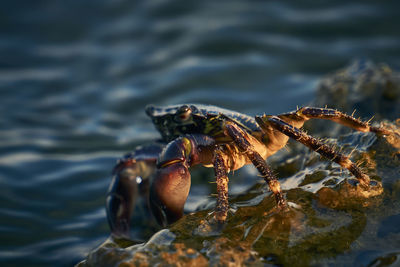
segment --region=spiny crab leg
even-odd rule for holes
[[[224,162],[223,157],[223,153],[218,147],[214,154],[214,158],[213,163],[217,186],[217,201],[215,217],[218,222],[223,222],[226,220],[229,207],[228,198],[228,184],[229,180],[227,176],[227,169]]]
[[[377,134],[390,134],[390,132],[380,127],[376,127],[372,126],[367,122],[362,121],[351,116],[334,109],[324,108],[307,107],[303,107],[293,112],[279,115],[277,116],[285,121],[285,117],[289,118],[294,115],[306,121],[310,119],[323,119],[332,121],[354,129],[358,131],[365,132],[373,132]]]
[[[259,117],[255,117],[261,128],[266,128],[268,124],[277,130],[283,133],[306,146],[317,152],[323,156],[337,163],[343,167],[349,170],[358,180],[361,186],[368,188],[370,184],[370,180],[369,176],[363,173],[349,158],[349,157],[333,150],[331,147],[321,142],[315,138],[309,135],[297,128],[287,123],[278,117],[276,116],[270,116],[266,122]]]
[[[258,152],[254,150],[254,149],[246,139],[247,135],[243,130],[239,128],[236,124],[227,122],[225,127],[227,132],[229,136],[231,136],[235,143],[243,153],[245,153],[250,160],[257,169],[268,185],[270,189],[273,193],[275,197],[277,204],[279,208],[285,208],[287,204],[280,187],[280,184],[275,176],[266,162]]]

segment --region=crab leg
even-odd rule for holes
[[[119,237],[129,238],[130,222],[137,198],[139,195],[147,199],[148,195],[149,180],[155,170],[157,157],[163,146],[156,144],[143,147],[139,147],[134,151],[118,161],[113,171],[114,176],[107,193],[106,206],[107,218],[112,234]]]
[[[270,189],[274,195],[279,208],[283,208],[286,206],[286,202],[281,191],[280,184],[268,165],[261,155],[253,148],[246,138],[247,134],[234,123],[226,123],[226,130],[229,136],[231,136],[235,143],[243,153],[245,153],[250,160],[257,169],[268,185]]]
[[[228,198],[228,184],[229,180],[227,176],[227,169],[224,162],[223,157],[223,152],[218,149],[215,151],[213,163],[217,186],[217,201],[215,218],[220,222],[224,222],[226,219],[229,207]]]
[[[281,132],[306,146],[317,152],[323,156],[337,163],[343,167],[348,169],[358,180],[362,186],[368,188],[370,183],[370,178],[359,169],[349,158],[349,157],[333,150],[331,147],[321,142],[315,138],[309,135],[297,128],[287,123],[278,117],[276,116],[270,116],[266,122],[262,119],[260,117],[256,117],[256,120],[262,128],[266,128],[268,123],[275,129]]]
[[[277,116],[285,121],[285,117],[289,117],[289,120],[293,116],[300,118],[305,121],[312,119],[323,119],[332,121],[354,129],[358,131],[365,132],[373,132],[379,134],[389,134],[385,129],[378,127],[370,126],[368,122],[364,122],[349,115],[343,113],[334,109],[324,108],[307,107],[303,107],[293,112],[279,115]],[[295,125],[299,128],[301,126]]]

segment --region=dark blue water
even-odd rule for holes
[[[396,1],[167,1],[160,0],[142,1],[82,1],[39,0],[35,1],[8,1],[0,6],[0,260],[1,266],[70,266],[81,260],[92,249],[104,241],[109,235],[104,209],[105,193],[111,178],[110,172],[117,158],[139,145],[155,139],[158,135],[144,113],[144,106],[150,103],[167,104],[190,102],[213,104],[250,114],[283,112],[311,102],[318,82],[324,75],[343,67],[355,58],[367,58],[377,62],[385,62],[395,69],[400,69],[400,4]]]

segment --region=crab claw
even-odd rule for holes
[[[206,146],[211,144],[213,141],[208,139],[201,135],[187,135],[171,142],[165,147],[158,158],[157,167],[157,171],[152,183],[150,190],[150,205],[152,212],[158,223],[164,227],[180,219],[183,215],[183,208],[189,193],[191,182],[191,176],[189,171],[189,167],[199,163],[200,154],[199,150],[203,148],[203,157],[205,157]]]
[[[174,161],[169,163],[169,165],[158,169],[150,190],[150,206],[153,214],[159,224],[164,227],[180,219],[183,215],[183,208],[189,193],[191,182],[191,178],[189,170],[184,161]]]
[[[118,172],[113,178],[106,201],[107,218],[112,234],[116,236],[125,238],[129,238],[130,234],[130,220],[136,200],[138,193],[138,186],[136,182],[132,182],[132,179],[136,179],[137,176],[131,172],[126,167],[122,172]]]

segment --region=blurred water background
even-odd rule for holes
[[[34,1],[6,1],[0,7],[0,262],[1,266],[71,266],[84,258],[89,251],[103,242],[109,235],[104,208],[105,194],[111,178],[110,171],[118,158],[138,145],[158,138],[158,134],[143,111],[146,104],[204,103],[217,105],[249,114],[285,112],[312,101],[318,81],[325,75],[347,65],[356,57],[387,63],[394,69],[400,69],[400,5],[398,1],[168,1],[162,0],[134,1],[122,0],[110,1],[98,0],[80,1],[38,0]]]

